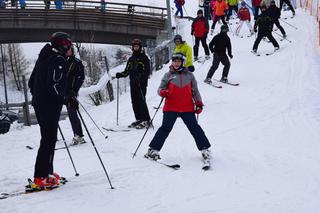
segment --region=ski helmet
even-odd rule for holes
[[[200,8],[197,12],[197,15],[202,14],[203,14],[203,12]]]
[[[275,5],[276,4],[274,0],[272,0],[270,3],[270,5]]]
[[[134,51],[134,48],[133,48],[136,44],[137,45],[139,46],[139,50],[137,51],[141,51],[142,47],[142,41],[141,40],[136,38],[137,39],[133,39],[131,43],[132,46],[132,51]]]
[[[241,4],[242,7],[245,7],[246,6],[246,2],[244,1],[242,1]]]
[[[64,32],[56,32],[51,35],[50,41],[53,47],[57,49],[59,51],[65,54],[71,47],[72,43],[70,36],[70,35]]]
[[[222,25],[220,29],[221,31],[219,32],[223,33],[227,33],[229,30],[228,26],[226,25]]]
[[[173,53],[172,58],[171,56],[172,61],[177,60],[175,59],[180,59],[182,61],[182,65],[185,60],[185,56],[183,53],[179,52],[176,52],[178,53]]]
[[[179,40],[181,44],[183,42],[182,37],[181,35],[177,34],[176,36],[175,34],[174,41],[174,42],[178,40]]]

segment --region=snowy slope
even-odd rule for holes
[[[213,169],[207,172],[201,171],[201,157],[191,136],[181,120],[179,119],[161,151],[162,158],[168,161],[181,164],[182,168],[177,172],[144,159],[143,155],[162,120],[162,112],[158,113],[154,121],[155,129],[148,132],[136,158],[132,159],[132,155],[145,130],[138,130],[122,133],[105,133],[110,136],[106,141],[82,110],[82,113],[111,178],[112,183],[116,189],[111,190],[91,143],[69,148],[80,176],[74,178],[74,172],[67,154],[65,150],[56,151],[55,160],[55,170],[72,180],[66,185],[53,191],[0,200],[0,212],[20,213],[29,212],[75,212],[79,213],[94,212],[125,212],[172,213],[183,212],[201,213],[206,212],[241,213],[318,213],[320,209],[319,201],[320,175],[319,155],[320,149],[320,101],[318,97],[320,90],[320,74],[319,51],[316,38],[317,34],[316,21],[299,9],[295,18],[287,21],[299,27],[297,31],[283,24],[292,43],[280,42],[281,50],[274,55],[257,57],[250,53],[255,38],[236,38],[231,35],[234,58],[232,62],[229,79],[240,83],[239,87],[224,85],[224,89],[215,89],[202,82],[210,66],[211,61],[204,64],[196,64],[196,76],[205,105],[204,112],[199,116],[199,121],[213,146],[212,150],[214,158]],[[0,136],[0,192],[22,189],[27,177],[32,177],[34,163],[39,142],[39,126],[34,126],[12,130],[8,134]],[[116,101],[99,107],[91,107],[89,111],[99,126],[116,127]],[[168,69],[166,67],[152,76],[148,89],[147,101],[151,115],[156,111],[152,108],[160,103],[160,98],[155,94],[161,78]],[[120,126],[124,127],[134,120],[130,102],[130,94],[126,93],[120,97]],[[179,21],[180,32],[191,45],[190,21]],[[72,137],[72,132],[68,119],[60,123],[66,138],[69,142]],[[260,52],[267,52],[273,49],[271,44],[262,42],[259,48]],[[196,12],[196,3],[188,12],[194,16]],[[221,66],[214,77],[221,78]],[[33,146],[33,150],[25,149],[26,145]],[[58,142],[57,147],[63,146],[63,142]]]

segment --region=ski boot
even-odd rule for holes
[[[161,159],[159,153],[159,151],[157,150],[155,150],[151,148],[149,148],[147,152],[144,156],[149,159],[157,161],[157,160]]]
[[[132,128],[134,128],[142,122],[144,121],[138,120],[137,120],[133,122],[127,127]]]
[[[227,77],[223,77],[219,80],[221,81],[219,82],[228,83],[228,81]]]
[[[203,81],[206,83],[209,84],[213,83],[212,82],[211,78],[207,78]]]
[[[82,137],[77,135],[75,135],[72,140],[72,143],[69,145],[73,145],[71,146],[76,145],[87,143],[86,142],[83,137],[82,135]]]
[[[150,121],[143,121],[134,128],[139,129],[147,128],[153,125],[151,123]]]

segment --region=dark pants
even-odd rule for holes
[[[72,128],[74,135],[79,135],[77,136],[84,137],[80,119],[79,118],[77,112],[77,110],[69,106],[67,106],[68,115],[69,117]]]
[[[207,20],[211,20],[211,9],[209,5],[205,5],[204,8],[204,16]]]
[[[280,31],[281,31],[282,35],[286,35],[286,33],[282,26],[281,27],[280,23],[278,19],[274,21],[274,23]]]
[[[44,105],[40,105],[34,104],[34,108],[36,115],[40,128],[41,138],[35,165],[34,177],[46,177],[53,172],[53,160],[54,156],[55,146],[57,139],[58,124],[61,110],[63,105],[56,106]]]
[[[261,41],[263,37],[267,37],[273,45],[275,47],[279,47],[279,45],[275,39],[272,35],[272,33],[270,32],[260,32],[259,30],[258,35],[254,43],[253,49],[256,50],[257,50],[258,46]]]
[[[259,14],[259,11],[260,7],[259,6],[257,7],[253,7],[254,11],[253,10],[254,20],[256,20]]]
[[[183,17],[183,10],[182,6],[176,6],[177,12],[176,10],[175,16],[179,16],[178,15],[180,12],[180,17]]]
[[[215,16],[214,20],[212,24],[211,29],[214,29],[216,24],[218,21],[219,20],[221,20],[224,25],[228,25],[227,24],[225,20],[225,16]]]
[[[280,10],[282,10],[283,4],[284,3],[286,3],[289,7],[293,14],[295,14],[295,11],[290,1],[291,0],[280,0],[280,8],[279,6]]]
[[[210,55],[209,49],[207,44],[206,41],[206,37],[198,38],[196,36],[195,40],[195,44],[193,48],[195,58],[196,56],[197,58],[198,54],[199,44],[201,40],[201,43],[204,49],[205,53],[205,55]]]
[[[231,15],[232,15],[232,14],[233,9],[236,13],[237,15],[238,13],[238,5],[236,5],[230,6],[229,4],[229,8],[226,20],[228,21],[229,20]]]
[[[147,88],[148,87],[142,84],[141,84],[135,80],[130,80],[130,88],[132,105],[136,120],[149,121],[150,119],[150,117],[147,105],[145,95],[146,97]]]
[[[163,118],[162,125],[157,131],[154,137],[149,145],[150,148],[160,151],[163,146],[165,141],[172,129],[178,117],[182,117],[181,118],[185,124],[195,140],[198,149],[201,150],[209,148],[211,146],[204,132],[197,122],[194,112],[181,112],[183,113],[175,112],[164,112],[163,114]]]
[[[211,79],[215,72],[217,70],[220,63],[221,62],[224,66],[223,70],[222,77],[228,77],[228,75],[230,67],[230,62],[228,56],[224,53],[218,53],[214,52],[214,55],[212,65],[206,77]]]

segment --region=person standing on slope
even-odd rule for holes
[[[116,78],[121,78],[129,76],[130,80],[130,89],[132,105],[136,121],[135,121],[127,127],[140,129],[145,128],[151,125],[150,121],[150,117],[148,107],[146,101],[146,96],[148,83],[148,79],[150,74],[150,61],[148,57],[143,50],[142,43],[140,39],[134,39],[132,42],[132,50],[133,52],[127,63],[125,70],[121,72],[116,73]]]
[[[175,45],[174,53],[180,52],[186,56],[185,65],[185,66],[190,72],[194,72],[195,69],[193,65],[193,61],[192,56],[193,58],[192,48],[184,41],[183,40],[181,35],[177,34],[174,38],[174,42],[176,46]]]
[[[222,21],[223,25],[226,25],[227,27],[227,24],[225,20],[225,15],[228,10],[228,4],[224,1],[226,0],[217,0],[214,5],[213,9],[214,17],[215,17],[212,24],[211,29],[211,35],[213,35],[213,32],[215,28],[216,23],[220,20]]]
[[[246,6],[245,0],[241,2],[241,7],[238,12],[238,16],[240,21],[239,20],[239,24],[236,29],[236,36],[239,36],[240,31],[242,27],[243,23],[247,23],[246,24],[250,31],[250,36],[254,34],[254,32],[251,23],[250,24],[251,19],[249,10]]]
[[[67,51],[71,48],[72,43],[69,35],[63,32],[56,32],[50,37],[51,44],[46,44],[41,50],[29,80],[28,84],[32,97],[32,104],[34,108],[37,120],[40,127],[41,138],[35,165],[34,178],[34,183],[30,186],[35,189],[42,189],[48,187],[54,187],[59,186],[60,180],[60,176],[54,172],[53,163],[55,148],[57,137],[58,125],[60,114],[63,104],[68,103],[73,100],[66,99],[66,69],[67,65],[66,56]]]
[[[271,17],[273,21],[273,22],[276,26],[281,32],[283,36],[283,38],[286,38],[286,33],[282,26],[280,24],[279,19],[281,15],[281,11],[276,5],[274,0],[272,0],[270,3],[270,5],[268,9],[267,10],[268,13]]]
[[[186,69],[183,64],[185,60],[183,53],[174,53],[172,57],[172,63],[169,68],[169,72],[165,73],[158,89],[158,94],[166,100],[163,109],[163,119],[161,127],[157,131],[149,145],[149,148],[144,157],[159,161],[160,157],[159,153],[166,139],[170,133],[178,117],[182,119],[195,140],[198,150],[201,151],[204,160],[210,160],[210,143],[203,130],[198,123],[195,114],[201,114],[203,107],[202,99],[197,86],[197,82],[193,74]]]
[[[175,14],[176,18],[180,12],[180,18],[183,18],[183,5],[185,4],[185,0],[174,0],[175,5],[177,10]]]
[[[191,35],[195,37],[195,43],[193,48],[194,54],[194,61],[196,61],[198,60],[198,56],[199,44],[201,40],[201,42],[205,52],[205,58],[208,59],[210,58],[209,48],[208,47],[206,39],[207,39],[207,35],[209,31],[209,25],[208,20],[206,20],[203,16],[203,11],[198,9],[197,16],[193,22],[191,28]]]
[[[278,43],[272,35],[273,22],[272,19],[268,13],[265,5],[262,5],[261,8],[261,12],[262,12],[257,18],[255,22],[254,28],[254,32],[258,32],[258,35],[254,43],[252,52],[255,53],[257,53],[258,46],[261,41],[263,37],[267,37],[272,43],[275,49],[273,50],[277,51],[279,49],[279,45]],[[258,27],[258,31],[257,29]]]
[[[211,79],[215,72],[217,70],[220,63],[221,62],[224,66],[222,75],[221,82],[228,82],[228,75],[230,67],[230,62],[228,57],[226,53],[226,49],[231,60],[233,57],[231,44],[229,36],[227,35],[228,29],[229,28],[225,25],[221,25],[221,30],[219,34],[213,37],[213,38],[209,44],[210,51],[213,53],[213,60],[212,65],[209,70],[206,78],[203,82],[211,84],[212,80]]]

